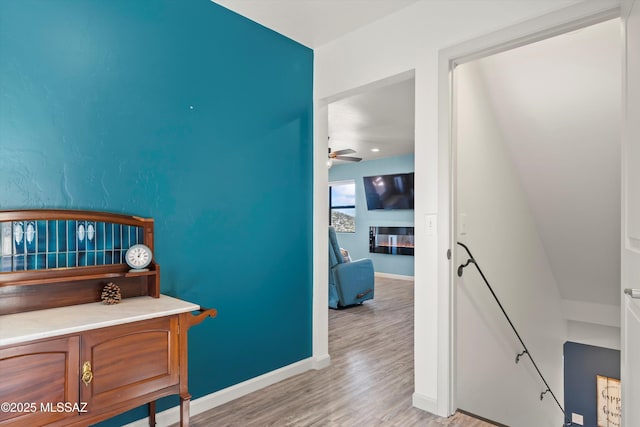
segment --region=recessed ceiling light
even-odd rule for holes
[[[378,148],[372,148],[371,151],[374,152],[378,152],[381,150]]]

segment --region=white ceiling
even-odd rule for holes
[[[418,1],[419,0],[213,0],[218,4],[282,34],[308,47],[316,48]]]
[[[406,80],[337,101],[328,105],[328,122],[329,146],[333,152],[343,149],[350,148],[357,152],[349,156],[361,157],[366,160],[410,154],[414,152],[415,86],[414,77]],[[336,159],[337,164],[344,163]],[[380,150],[375,153],[372,149]]]
[[[620,255],[620,128],[621,82],[620,21],[614,20],[486,58],[479,61],[496,117],[523,185],[555,278],[563,299],[619,305]]]

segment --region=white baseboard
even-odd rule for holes
[[[401,280],[414,281],[414,276],[403,275],[395,274],[380,272],[376,272],[373,274],[377,277],[395,279]]]
[[[330,366],[330,361],[331,363],[330,357],[327,353],[325,355],[313,357],[313,361],[312,366],[313,369],[318,370],[326,368]]]
[[[412,402],[413,406],[417,408],[428,412],[433,414],[437,414],[437,401],[434,399],[414,392],[412,398]]]
[[[312,369],[321,369],[329,365],[330,361],[329,355],[313,358],[308,358],[275,370],[232,386],[191,401],[190,406],[190,415],[196,415],[263,388]],[[162,427],[169,426],[178,422],[180,417],[179,410],[179,406],[175,406],[159,413],[156,416],[156,427]],[[148,427],[148,418],[144,418],[128,424],[123,427]]]

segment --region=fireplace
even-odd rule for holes
[[[375,253],[397,255],[414,255],[414,227],[397,227],[375,226],[371,226],[369,232],[369,253]]]

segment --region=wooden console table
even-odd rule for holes
[[[153,249],[153,220],[87,211],[33,210],[0,212],[0,263],[0,343],[0,426],[88,426],[144,404],[149,404],[149,424],[155,426],[155,399],[174,394],[180,395],[181,426],[189,426],[189,397],[187,383],[187,332],[190,327],[216,315],[215,310],[159,294],[159,266],[153,261],[147,272],[130,272],[122,260],[126,247],[141,242]],[[119,304],[107,305],[100,302],[100,291],[109,281],[121,287],[123,299]],[[124,231],[138,237],[124,239]],[[76,245],[70,242],[71,238],[79,240]],[[119,231],[120,237],[115,239],[115,229]],[[109,227],[113,230],[111,234],[104,231]],[[7,236],[8,223],[12,233]],[[60,239],[63,228],[66,236]]]

